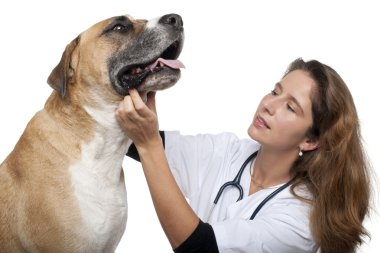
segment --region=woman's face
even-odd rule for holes
[[[309,76],[307,72],[300,70],[296,70],[289,73],[279,82],[275,85],[274,90],[265,96],[260,103],[254,116],[252,124],[248,127],[248,133],[251,138],[259,142],[261,145],[271,147],[285,151],[294,150],[298,152],[300,148],[307,151],[307,141],[306,133],[312,125],[312,108],[311,93],[315,86],[314,80]]]

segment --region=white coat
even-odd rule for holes
[[[216,135],[183,136],[176,132],[165,132],[165,150],[171,170],[179,186],[193,209],[202,221],[211,223],[215,235],[220,253],[245,252],[265,253],[270,252],[281,253],[316,252],[317,246],[313,239],[309,225],[309,219],[310,205],[294,197],[291,193],[289,186],[264,205],[253,221],[248,219],[263,199],[281,185],[261,190],[249,196],[250,176],[249,164],[244,171],[241,180],[241,185],[244,191],[244,195],[241,201],[236,202],[240,192],[235,188],[228,188],[224,191],[209,220],[207,218],[211,207],[217,193],[224,183],[233,179],[248,156],[259,149],[259,144],[249,139],[239,140],[235,135],[227,133]],[[297,193],[303,196],[309,196],[306,191],[298,189]]]

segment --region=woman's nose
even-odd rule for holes
[[[263,104],[264,110],[270,115],[274,115],[278,107],[279,103],[278,99],[274,98],[269,98],[265,100]]]

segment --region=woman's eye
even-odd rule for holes
[[[272,89],[271,94],[275,96],[279,94],[274,90],[273,91]]]
[[[296,111],[288,104],[287,103],[287,107],[289,111],[294,112]]]

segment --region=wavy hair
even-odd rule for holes
[[[306,134],[310,138],[317,138],[319,142],[319,148],[305,153],[301,158],[297,159],[292,169],[292,173],[296,174],[296,180],[292,187],[292,193],[296,196],[294,189],[300,185],[306,185],[313,196],[310,218],[310,224],[313,235],[321,249],[322,253],[339,252],[349,253],[354,252],[357,246],[363,242],[363,236],[370,236],[363,225],[363,221],[369,211],[370,191],[369,167],[362,143],[358,117],[352,96],[343,79],[330,67],[315,60],[305,62],[301,59],[296,59],[288,68],[285,75],[295,70],[302,70],[308,73],[317,85],[311,95],[312,104],[313,124]]]

